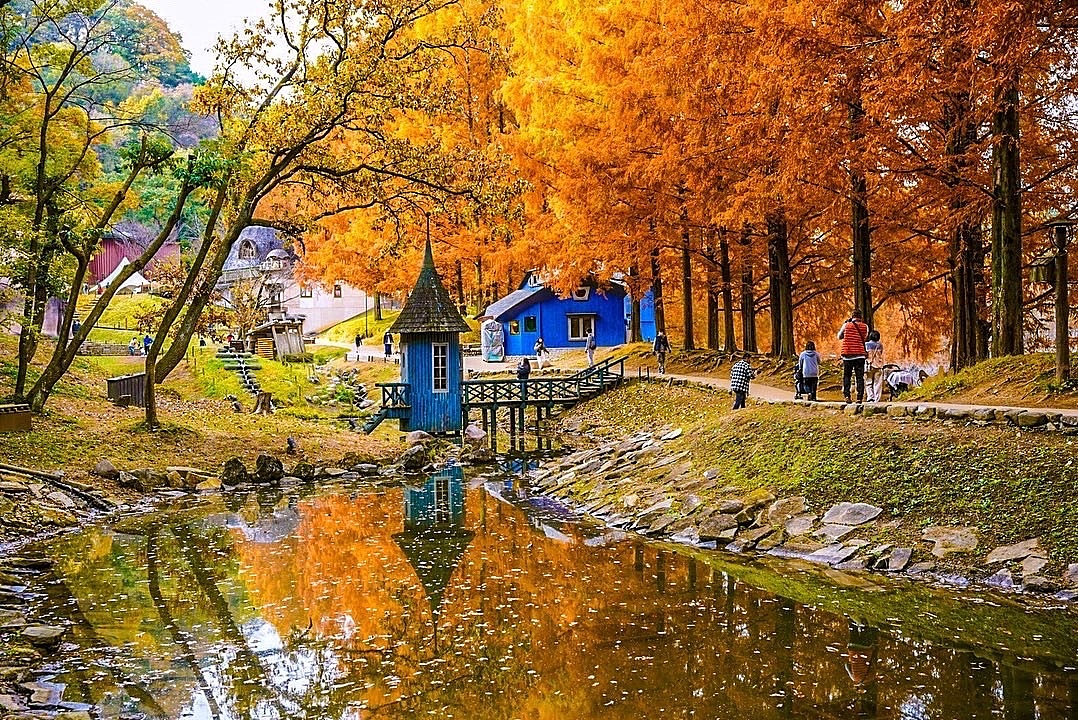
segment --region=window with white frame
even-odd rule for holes
[[[590,287],[578,287],[572,291],[571,295],[573,300],[580,301],[587,301],[590,296]]]
[[[302,285],[300,291],[300,298],[313,298],[313,285]]]
[[[239,259],[257,259],[257,250],[254,244],[250,241],[244,240],[240,246],[238,254]]]
[[[432,388],[434,392],[448,392],[449,388],[448,379],[449,343],[434,343],[432,347],[433,353],[433,379]]]
[[[568,315],[568,338],[572,341],[582,341],[586,339],[588,334],[594,332],[595,322],[595,315]]]
[[[339,282],[335,282],[333,290],[333,298],[342,298],[342,284]]]

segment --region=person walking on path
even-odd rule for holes
[[[862,319],[861,310],[854,310],[850,318],[843,325],[836,337],[842,341],[841,348],[841,356],[843,360],[843,396],[846,403],[851,403],[851,378],[856,377],[857,403],[863,403],[865,395],[865,382],[864,375],[867,352],[865,345],[868,339],[869,329]]]
[[[387,361],[392,354],[393,336],[388,330],[383,336],[384,354]]]
[[[666,355],[672,350],[668,339],[664,332],[659,331],[656,335],[653,346],[653,351],[657,357],[658,369],[658,374],[665,374],[666,360]]]
[[[801,378],[801,391],[808,396],[809,401],[817,402],[817,395],[819,379],[820,358],[813,341],[807,341],[805,350],[798,357],[797,372]]]
[[[879,402],[881,398],[884,380],[883,363],[884,350],[880,333],[873,329],[868,336],[868,340],[865,345],[866,349],[866,380],[867,398],[869,402]]]
[[[357,333],[355,337],[355,346],[357,351],[361,348],[363,337],[362,335]]]
[[[535,353],[537,368],[540,372],[543,368],[543,355],[549,355],[549,351],[546,347],[542,337],[539,337],[536,341],[533,348]]]
[[[154,338],[147,333],[143,337],[142,343],[143,347],[143,355],[147,355],[150,348],[153,343]]]
[[[735,410],[744,408],[749,390],[751,380],[755,377],[755,371],[746,359],[741,359],[732,366],[730,378],[730,387],[736,397],[732,408]]]
[[[596,339],[593,331],[588,331],[586,338],[586,354],[589,368],[594,365],[594,356],[597,345]]]

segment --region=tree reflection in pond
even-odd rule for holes
[[[1077,621],[1071,611],[1037,614],[1001,602],[972,602],[908,585],[842,587],[847,580],[788,564],[772,567],[713,553],[687,554],[612,532],[604,535],[560,519],[538,519],[480,489],[465,491],[459,476],[444,474],[416,487],[380,493],[332,491],[306,499],[264,497],[162,513],[140,527],[92,530],[46,544],[70,598],[52,610],[59,616],[74,602],[88,630],[74,635],[80,647],[66,658],[70,682],[89,690],[109,718],[138,707],[149,716],[212,718],[406,718],[437,714],[447,718],[633,718],[667,716],[722,718],[1074,718]],[[140,693],[129,697],[122,684],[84,682],[105,676],[135,678]],[[122,651],[102,660],[102,643]]]

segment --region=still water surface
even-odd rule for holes
[[[752,563],[719,553],[690,554],[578,522],[554,505],[522,498],[512,482],[464,483],[446,473],[419,487],[376,492],[341,489],[225,497],[200,501],[55,540],[37,548],[58,562],[43,602],[52,618],[73,626],[56,668],[68,699],[99,704],[106,718],[442,718],[548,720],[574,718],[970,718],[1078,718],[1078,618],[1070,611],[1029,612],[998,598],[959,597],[907,583],[886,585],[798,565]]]

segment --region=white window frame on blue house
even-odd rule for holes
[[[583,286],[577,288],[572,291],[571,296],[574,301],[587,301],[590,297],[590,287]]]
[[[448,393],[449,389],[448,376],[449,343],[432,343],[432,391],[435,393]]]
[[[569,341],[582,341],[586,340],[589,330],[594,333],[596,321],[596,313],[580,313],[578,314],[567,314],[568,330],[568,337]],[[577,321],[579,334],[574,334],[574,321]]]

